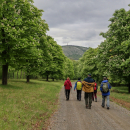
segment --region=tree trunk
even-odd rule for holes
[[[128,91],[130,94],[130,83],[128,83]]]
[[[54,82],[54,77],[53,80]]]
[[[7,85],[7,81],[8,69],[8,64],[4,65],[2,65],[2,85]]]
[[[48,74],[47,77],[46,81],[48,81]]]
[[[27,77],[27,83],[29,83],[29,74]]]

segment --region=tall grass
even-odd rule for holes
[[[3,130],[23,130],[38,129],[36,128],[41,129],[44,127],[46,127],[46,123],[45,123],[57,107],[58,94],[61,89],[61,88],[63,85],[63,81],[53,82],[40,81],[36,80],[31,80],[31,82],[30,83],[26,83],[25,80],[21,79],[21,80],[12,79],[8,81],[8,85],[6,86],[0,85],[0,129]]]

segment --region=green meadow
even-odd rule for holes
[[[117,99],[119,99],[123,100],[127,102],[130,102],[130,94],[128,92],[128,87],[122,86],[118,87],[112,87],[111,92],[111,96]]]
[[[20,130],[41,129],[46,127],[47,126],[47,122],[46,122],[56,109],[57,108],[58,100],[58,95],[62,87],[64,82],[62,81],[56,81],[52,82],[52,81],[47,82],[42,80],[31,80],[30,83],[26,83],[26,80],[22,79],[20,80],[14,79],[12,79],[8,81],[8,85],[1,85],[1,82],[0,85],[0,129],[3,130]]]

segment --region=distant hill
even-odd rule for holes
[[[81,56],[85,53],[83,52],[87,52],[85,51],[89,49],[88,47],[77,46],[73,45],[65,45],[67,46],[62,46],[63,51],[65,55],[66,56],[71,59],[75,60],[79,60],[80,57],[83,57]]]

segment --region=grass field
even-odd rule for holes
[[[63,85],[63,81],[57,81],[51,82],[53,81],[48,82],[40,80],[31,80],[30,84],[25,82],[27,81],[23,79],[19,80],[15,79],[14,81],[13,79],[8,81],[8,85],[6,86],[0,85],[0,130],[23,130],[40,129],[45,128],[47,124],[46,120],[51,116],[56,109],[57,108],[58,94],[61,89]]]
[[[111,96],[115,98],[123,100],[127,102],[130,102],[130,93],[128,93],[128,87],[123,86],[121,87],[113,87],[111,91]]]

